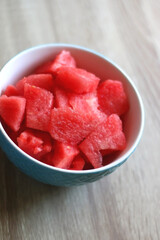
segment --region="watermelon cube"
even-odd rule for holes
[[[70,167],[70,170],[83,170],[85,163],[85,161],[81,155],[80,154],[78,155],[74,158]]]
[[[98,109],[98,99],[96,93],[97,92],[91,92],[93,93],[80,94],[76,94],[72,93],[72,95],[70,92],[69,99],[69,103],[75,111],[76,110],[81,109],[83,111],[91,111],[96,112]]]
[[[68,107],[69,108],[54,108],[51,112],[51,120],[50,124],[49,131],[53,139],[57,140],[61,142],[73,145],[80,143],[97,125],[100,120],[97,118],[91,113],[78,110],[74,110]]]
[[[3,120],[2,118],[2,124],[6,132],[11,139],[16,145],[17,143],[17,138],[20,134],[20,133],[26,129],[25,122],[25,116],[21,124],[20,123],[20,127],[19,130],[15,132],[16,131],[14,131],[6,124],[5,123]]]
[[[27,83],[31,85],[46,89],[47,90],[52,92],[54,87],[54,82],[53,78],[51,74],[34,74],[23,78],[17,82],[16,87],[19,94],[23,96],[24,94],[24,84]]]
[[[68,67],[61,67],[57,73],[56,81],[57,85],[58,85],[69,91],[80,94],[82,93],[86,93],[95,91],[97,87],[100,80],[99,78],[92,73],[86,71],[86,70],[78,68]]]
[[[52,71],[55,73],[57,73],[57,72],[61,67],[66,66],[75,68],[76,67],[76,63],[74,58],[72,57],[70,52],[65,50],[62,50],[56,57],[54,61],[54,63],[52,67]]]
[[[122,122],[118,115],[117,114],[113,114],[108,117],[107,117],[105,121],[98,125],[94,131],[88,135],[84,141],[79,145],[80,150],[84,153],[93,166],[94,168],[98,168],[102,166],[103,162],[102,161],[102,155],[100,151],[101,150],[109,150],[110,153],[111,149],[113,151],[123,150],[124,149],[126,145],[126,141],[125,136],[122,130]]]
[[[97,90],[99,105],[100,105],[100,109],[108,115],[115,113],[119,115],[119,116],[123,114],[128,111],[129,106],[127,97],[122,84],[120,81],[112,80],[106,80],[99,85]]]
[[[25,152],[33,157],[37,159],[41,159],[43,155],[44,155],[52,150],[52,140],[49,134],[47,133],[36,130],[27,129],[21,133],[17,139],[18,146]]]
[[[79,151],[77,147],[78,146],[73,146],[69,144],[67,144],[60,142],[56,142],[54,151],[51,159],[53,166],[61,168],[68,169],[70,166],[72,162],[76,155],[78,155]]]
[[[87,112],[88,114],[92,114],[92,118],[93,116],[96,120],[97,118],[97,124],[99,121],[99,123],[106,119],[106,114],[99,110],[98,107],[99,107],[98,100],[96,92],[92,92],[92,93],[81,94],[77,94],[71,93],[67,96],[69,96],[69,104],[74,110],[79,111],[86,113]]]
[[[8,85],[8,87],[6,89],[3,93],[5,95],[9,97],[10,96],[18,96],[19,94],[16,87],[12,85]]]
[[[56,57],[53,61],[50,61],[46,62],[40,66],[35,70],[35,73],[47,73],[56,74],[59,69],[63,66],[74,67],[76,67],[76,63],[73,57],[72,57],[70,52],[65,50],[62,50]]]
[[[63,108],[68,107],[70,106],[69,101],[69,97],[66,91],[63,89],[57,86],[56,85],[54,89],[55,103],[55,107],[59,108]]]
[[[50,92],[44,89],[25,83],[24,88],[24,96],[26,99],[26,125],[27,127],[35,129],[44,131],[48,131],[48,128],[50,120],[50,116],[51,110],[53,106],[53,94]]]
[[[71,93],[67,96],[69,96],[69,105],[75,110],[80,110],[85,112],[92,113],[96,117],[102,120],[105,118],[106,118],[106,114],[99,110],[99,107],[98,100],[96,92],[92,92],[92,93],[81,94],[77,94]]]
[[[48,153],[43,156],[40,160],[42,162],[48,165],[53,166],[52,158],[53,154],[53,151],[52,151]]]
[[[0,98],[0,115],[1,117],[8,126],[14,131],[18,131],[22,122],[24,118],[25,109],[26,105],[26,99],[21,97],[16,96],[12,96],[8,97],[6,95],[2,95]]]
[[[53,62],[54,61],[48,61],[39,66],[37,68],[34,72],[34,74],[53,74],[52,68]]]

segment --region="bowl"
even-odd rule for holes
[[[95,181],[111,173],[124,163],[135,150],[141,138],[144,125],[144,110],[141,98],[135,86],[128,76],[114,63],[104,56],[92,50],[79,46],[68,44],[45,44],[30,48],[20,53],[14,57],[1,69],[0,76],[0,94],[9,84],[13,84],[24,76],[30,73],[39,65],[44,62],[52,59],[63,49],[69,50],[76,61],[78,66],[96,74],[102,81],[106,79],[115,79],[120,80],[123,84],[127,95],[129,99],[130,106],[129,110],[124,117],[124,130],[127,141],[127,145],[124,151],[114,157],[113,161],[105,166],[97,169],[78,171],[61,169],[47,165],[33,158],[21,150],[10,138],[5,131],[1,123],[0,124],[0,146],[13,164],[21,170],[21,171],[37,180],[47,184],[61,186],[68,186],[79,185]]]

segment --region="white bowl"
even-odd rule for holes
[[[95,51],[79,46],[67,44],[45,44],[28,49],[20,53],[11,59],[2,69],[0,73],[0,92],[4,90],[9,84],[14,84],[24,76],[30,73],[39,65],[44,62],[54,58],[60,51],[64,49],[69,50],[76,61],[78,67],[83,68],[95,74],[103,80],[110,79],[120,80],[123,84],[129,100],[130,108],[124,118],[124,130],[127,141],[127,148],[119,154],[115,156],[115,159],[109,164],[103,167],[97,169],[78,171],[60,169],[45,164],[33,158],[21,150],[9,137],[5,131],[1,123],[0,124],[0,145],[12,163],[28,175],[42,182],[53,185],[66,186],[78,185],[94,181],[114,171],[118,167],[126,161],[136,148],[140,140],[144,126],[144,110],[141,98],[135,86],[130,79],[118,66],[108,59]]]

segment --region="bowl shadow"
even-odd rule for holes
[[[2,231],[4,235],[9,231],[14,237],[14,239],[18,239],[17,233],[18,233],[20,226],[18,226],[18,222],[22,221],[23,217],[27,222],[35,214],[39,215],[41,207],[48,209],[47,203],[50,206],[52,203],[53,208],[60,205],[61,202],[62,206],[65,200],[65,195],[68,194],[68,191],[73,191],[73,188],[61,187],[53,186],[44,184],[33,179],[24,174],[11,163],[3,152],[0,149],[0,160],[1,158],[0,165],[0,224]],[[6,222],[8,226],[8,231],[6,228]],[[44,209],[41,210],[44,211]]]

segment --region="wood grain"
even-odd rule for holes
[[[142,96],[145,108],[146,119],[143,137],[136,151],[125,164],[112,174],[94,183],[78,187],[66,188],[51,187],[40,183],[26,176],[13,166],[0,149],[0,240],[19,240],[23,239],[30,240],[51,240],[55,239],[62,240],[83,239],[106,240],[156,240],[160,239],[160,230],[159,226],[160,218],[160,136],[159,132],[160,120],[160,103],[159,99],[160,89],[160,1],[151,0],[83,0],[79,1],[69,0],[39,0],[35,1],[27,0],[0,0],[0,68],[4,65],[9,59],[20,51],[39,44],[55,42],[64,42],[82,45],[98,51],[111,59],[121,66],[128,74],[136,85]]]

